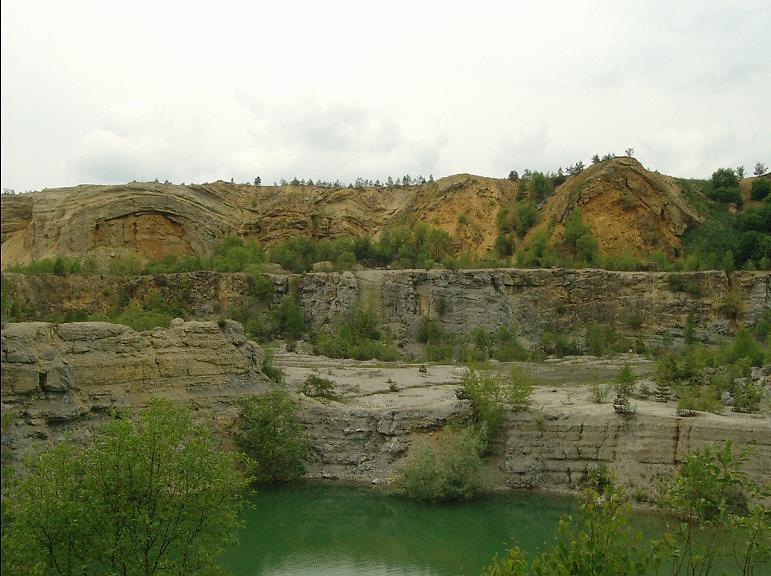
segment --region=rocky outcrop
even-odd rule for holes
[[[492,250],[499,232],[495,219],[503,206],[510,206],[528,183],[460,173],[420,185],[338,188],[309,185],[257,186],[221,182],[193,185],[177,185],[142,182],[106,186],[86,185],[2,197],[2,268],[32,260],[60,256],[91,256],[104,265],[122,254],[157,260],[164,255],[210,255],[215,245],[228,235],[247,237],[268,245],[297,235],[317,239],[341,236],[376,236],[388,225],[421,220],[445,230],[453,236],[454,251],[484,254]],[[551,195],[534,232],[555,225],[558,237],[568,213],[580,206],[603,252],[629,252],[642,255],[658,248],[667,251],[680,244],[680,235],[700,218],[683,199],[674,180],[643,168],[634,158],[614,158],[590,167],[569,179]]]
[[[492,330],[502,325],[517,326],[525,344],[533,348],[547,328],[580,338],[590,322],[614,327],[620,334],[650,342],[681,341],[690,322],[698,339],[712,341],[731,334],[738,325],[752,325],[771,307],[770,274],[766,272],[738,272],[729,276],[721,272],[703,272],[678,274],[559,269],[493,269],[489,270],[365,271],[336,274],[308,274],[303,277],[300,298],[311,324],[317,327],[332,325],[344,310],[357,305],[373,311],[397,338],[413,338],[424,318],[435,320],[447,331],[466,334],[478,326]],[[736,297],[736,309],[728,309],[727,302]],[[687,284],[691,294],[677,288]]]
[[[266,391],[271,387],[260,370],[262,355],[260,347],[246,340],[239,324],[232,322],[184,322],[176,319],[170,329],[138,333],[124,326],[104,323],[8,324],[2,330],[2,442],[5,453],[17,458],[38,443],[54,441],[66,433],[84,441],[109,411],[116,408],[141,409],[152,398],[163,397],[190,404],[199,418],[228,439],[241,397]],[[637,400],[637,413],[629,419],[616,415],[611,406],[591,403],[586,385],[569,380],[581,371],[571,364],[548,366],[559,388],[539,387],[531,412],[509,413],[501,440],[495,445],[498,483],[509,487],[573,488],[587,472],[605,463],[642,495],[652,496],[658,478],[671,473],[688,451],[731,439],[738,448],[754,448],[746,469],[752,480],[767,480],[771,475],[771,420],[767,415],[705,414],[690,418],[677,417],[673,406]],[[415,436],[432,433],[450,421],[467,421],[472,414],[467,400],[458,400],[455,390],[463,369],[450,366],[410,366],[323,360],[307,356],[299,366],[295,357],[278,359],[288,368],[288,388],[298,400],[311,447],[310,476],[371,482],[387,482]],[[335,400],[308,397],[301,393],[302,384],[309,373],[320,373],[334,381]],[[603,365],[587,367],[594,378]],[[605,374],[615,373],[617,366],[604,366]]]
[[[620,157],[604,161],[589,167],[560,186],[548,201],[544,209],[541,224],[534,229],[531,235],[550,226],[554,227],[553,241],[557,243],[561,239],[568,216],[574,209],[580,209],[584,221],[589,225],[598,241],[601,251],[606,254],[632,253],[645,256],[655,249],[667,252],[680,245],[680,236],[691,226],[702,221],[702,217],[687,204],[680,191],[680,187],[673,178],[647,170],[634,158]]]
[[[69,188],[51,189],[26,194],[2,196],[2,268],[36,259],[60,256],[91,256],[103,264],[120,255],[132,255],[144,259],[157,259],[166,254],[185,255],[209,255],[217,243],[229,235],[248,237],[265,244],[271,244],[289,237],[329,238],[341,235],[374,236],[387,225],[417,218],[442,227],[455,235],[458,243],[455,249],[483,252],[492,247],[495,235],[494,220],[497,207],[515,194],[515,185],[510,181],[467,175],[446,178],[419,186],[340,188],[331,188],[308,185],[256,186],[217,182],[199,185],[176,185],[148,182],[106,186],[86,185]],[[458,226],[458,214],[461,208],[466,215],[466,225]]]
[[[98,322],[55,324],[39,323],[8,324],[2,329],[2,418],[9,423],[3,434],[4,445],[23,450],[34,439],[56,438],[65,431],[84,433],[111,409],[143,407],[151,398],[162,397],[187,402],[198,408],[210,409],[215,419],[229,421],[235,413],[235,403],[239,397],[267,390],[267,380],[261,372],[263,355],[260,347],[245,338],[240,324],[233,322],[185,322],[176,319],[169,329],[137,332],[125,326]]]
[[[493,269],[485,270],[373,270],[337,273],[316,273],[299,276],[267,275],[273,284],[272,302],[278,302],[285,294],[293,294],[305,310],[306,321],[312,329],[332,326],[346,310],[356,306],[371,310],[399,341],[412,342],[423,319],[435,320],[449,333],[467,333],[480,325],[491,331],[501,325],[517,326],[523,345],[534,348],[545,330],[557,330],[582,342],[586,326],[592,322],[613,328],[621,335],[648,343],[681,342],[690,323],[697,339],[713,342],[731,334],[740,326],[753,326],[771,307],[771,273],[742,271],[729,274],[716,271],[684,273],[621,272],[586,269]],[[82,317],[94,312],[105,312],[132,299],[143,301],[156,293],[168,302],[178,302],[190,318],[211,319],[254,300],[254,279],[246,274],[197,272],[123,278],[72,275],[67,277],[3,274],[3,296],[16,304],[23,319]]]

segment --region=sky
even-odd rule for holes
[[[708,177],[717,167],[745,165],[749,174],[757,161],[771,165],[771,9],[768,0],[520,1],[435,2],[431,1],[215,1],[2,0],[2,52],[2,187],[23,191],[80,184],[153,180],[202,183],[219,179],[272,182],[295,177],[330,180],[377,179],[408,174],[439,177],[464,172],[504,178],[512,169],[549,171],[608,153],[622,154],[629,147],[647,168],[682,177]]]

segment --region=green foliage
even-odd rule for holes
[[[462,428],[448,427],[431,437],[423,437],[413,440],[404,459],[398,466],[396,471],[395,486],[397,492],[416,499],[433,502],[470,499],[484,488],[481,478],[482,460],[480,454],[483,444],[478,432],[472,428]]]
[[[771,494],[768,486],[761,487],[748,482],[742,467],[747,458],[747,451],[735,455],[728,442],[717,451],[707,446],[702,452],[689,452],[678,476],[662,484],[659,507],[668,517],[668,530],[660,539],[645,541],[641,534],[630,527],[628,505],[624,504],[623,495],[603,473],[598,475],[601,480],[585,491],[580,517],[565,516],[561,519],[553,545],[534,559],[529,567],[521,550],[515,546],[503,560],[495,559],[485,574],[500,576],[588,576],[643,575],[665,573],[673,575],[710,575],[718,568],[716,561],[736,563],[734,574],[751,575],[771,558],[771,530],[768,498]]]
[[[498,561],[486,569],[487,576],[523,576],[530,574],[545,576],[643,576],[656,565],[650,547],[643,544],[641,533],[631,528],[628,513],[628,505],[624,504],[622,493],[609,484],[601,493],[591,488],[585,491],[579,519],[568,516],[561,518],[553,545],[534,559],[528,572],[523,553],[515,545],[513,551],[509,551],[508,556],[514,560],[508,565]]]
[[[691,452],[687,455],[679,473],[675,478],[663,482],[660,492],[660,507],[675,523],[671,533],[659,542],[660,554],[669,560],[672,574],[710,574],[716,561],[722,557],[732,558],[736,562],[739,574],[753,574],[755,565],[760,561],[768,560],[771,553],[768,543],[771,536],[770,513],[767,502],[770,493],[767,486],[761,487],[749,482],[743,468],[749,453],[748,449],[736,455],[729,440],[717,450],[709,446],[698,452]]]
[[[606,403],[609,399],[612,388],[609,384],[596,381],[590,385],[590,389],[592,397],[593,402],[599,404]]]
[[[576,208],[570,214],[565,225],[563,240],[562,245],[572,259],[573,264],[577,267],[583,267],[596,264],[598,256],[598,244],[589,226],[584,223],[580,210]]]
[[[235,467],[237,455],[219,449],[207,428],[193,423],[189,411],[168,401],[154,401],[136,420],[123,415],[110,421],[95,433],[92,443],[83,449],[67,440],[30,457],[9,501],[12,522],[3,528],[4,552],[13,556],[2,560],[17,573],[71,575],[110,574],[140,575],[165,574],[212,574],[220,570],[216,560],[224,545],[233,541],[243,500],[242,491],[249,482]]]
[[[366,360],[375,358],[386,361],[397,359],[398,354],[395,348],[387,342],[383,341],[376,316],[371,311],[355,308],[345,313],[335,328],[333,334],[323,333],[316,335],[315,349],[317,353],[334,358],[352,358],[362,360]]]
[[[601,325],[595,322],[591,322],[587,325],[586,332],[586,349],[588,354],[595,356],[602,356],[613,353],[624,351],[627,347],[625,341],[619,337],[615,330],[609,326]]]
[[[255,470],[257,479],[263,481],[285,481],[298,478],[304,474],[308,450],[303,434],[303,428],[298,416],[296,403],[283,390],[274,390],[268,393],[244,399],[241,403],[241,411],[236,422],[235,440],[239,448],[256,462]]]
[[[534,172],[529,180],[528,189],[529,196],[532,201],[537,204],[546,200],[554,191],[554,185],[551,179],[542,173],[540,172]]]
[[[302,310],[291,295],[286,295],[281,300],[275,312],[277,326],[281,334],[289,341],[294,341],[302,337],[305,330],[304,315]]]
[[[713,189],[709,195],[709,197],[717,202],[735,204],[739,206],[743,205],[743,199],[740,191],[738,187],[718,187]]]
[[[767,179],[763,179],[759,178],[754,180],[751,185],[750,196],[752,200],[759,201],[763,200],[768,196],[771,191],[771,182]]]
[[[630,404],[630,398],[634,390],[635,384],[635,376],[630,366],[625,364],[616,375],[614,385],[614,390],[615,396],[613,404],[614,410],[619,414],[626,416],[634,414],[636,409]]]
[[[302,389],[302,393],[310,397],[324,398],[330,400],[335,400],[338,398],[335,392],[335,385],[334,381],[324,378],[314,374],[309,374],[305,380]]]
[[[508,401],[512,406],[515,411],[524,410],[528,408],[532,401],[532,397],[534,390],[534,385],[532,379],[520,368],[516,366],[512,366],[509,373],[509,379],[506,386],[506,396]]]
[[[486,446],[499,432],[503,423],[505,412],[503,402],[505,398],[502,379],[497,375],[488,374],[473,368],[468,368],[465,372],[460,386],[456,392],[459,399],[467,399],[471,401],[474,417],[480,432],[480,437]]]
[[[695,386],[683,385],[678,390],[677,409],[678,415],[690,416],[694,415],[697,411],[719,413],[723,411],[723,405],[714,386],[709,385]]]
[[[283,370],[274,364],[274,350],[270,347],[264,347],[264,356],[262,366],[262,371],[268,379],[279,385],[284,384],[286,379],[286,376]]]
[[[762,382],[754,382],[745,378],[743,383],[736,387],[734,394],[734,401],[733,410],[736,412],[749,413],[758,412],[760,408],[760,403],[763,397],[764,392]]]
[[[553,328],[547,328],[542,335],[540,339],[540,343],[541,347],[546,354],[553,355],[560,357],[571,355],[575,355],[579,353],[579,348],[576,342],[560,331]]]
[[[731,168],[720,168],[713,173],[711,177],[712,187],[717,188],[723,187],[726,188],[733,188],[738,187],[739,182],[735,171]]]
[[[673,272],[667,275],[667,283],[670,290],[674,292],[683,292],[697,298],[702,296],[702,290],[701,283],[697,277],[692,275]]]

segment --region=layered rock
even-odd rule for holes
[[[293,294],[303,308],[310,329],[333,326],[345,311],[357,306],[372,311],[399,341],[412,342],[423,319],[434,320],[451,333],[468,333],[479,325],[490,331],[502,325],[517,326],[523,345],[534,348],[545,330],[556,330],[582,341],[587,324],[593,322],[614,328],[619,334],[648,343],[681,342],[690,326],[696,338],[711,342],[732,334],[739,326],[753,326],[771,307],[771,273],[742,271],[729,274],[716,271],[671,274],[663,273],[557,269],[494,269],[486,270],[373,270],[337,273],[316,273],[299,276],[268,275],[274,287],[269,299],[277,303],[285,294]],[[4,297],[20,306],[24,319],[82,316],[98,311],[105,312],[132,299],[144,300],[157,293],[168,302],[178,302],[190,317],[206,319],[228,314],[229,308],[242,306],[254,300],[254,279],[248,275],[200,272],[185,274],[163,274],[125,279],[94,276],[39,276],[3,274]]]
[[[236,412],[235,403],[241,396],[260,392],[268,389],[267,380],[261,372],[263,353],[258,346],[245,338],[240,324],[233,322],[185,322],[176,319],[169,329],[137,332],[125,326],[98,322],[55,324],[41,323],[8,324],[2,329],[2,414],[9,423],[3,434],[3,444],[23,451],[32,439],[58,438],[65,431],[85,432],[109,410],[123,408],[132,409],[143,407],[151,398],[162,397],[182,401],[211,411],[216,419],[229,422]]]

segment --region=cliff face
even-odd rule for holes
[[[654,342],[682,339],[690,318],[697,338],[710,341],[732,333],[737,323],[752,325],[771,305],[770,274],[766,272],[738,272],[729,276],[721,272],[682,273],[673,277],[690,286],[691,294],[677,290],[678,283],[665,273],[619,272],[595,270],[541,269],[533,270],[494,269],[490,270],[370,271],[336,274],[311,274],[304,276],[300,293],[305,311],[314,327],[333,324],[343,311],[356,305],[373,310],[397,338],[414,336],[423,318],[435,319],[446,329],[456,333],[469,332],[478,326],[491,330],[503,325],[516,325],[526,344],[534,345],[545,329],[551,328],[567,334],[581,335],[590,321],[613,326],[622,334]],[[726,311],[726,301],[733,296],[740,302],[736,318]]]
[[[321,239],[342,235],[376,236],[388,225],[418,220],[443,228],[454,237],[454,250],[483,254],[493,249],[498,232],[496,218],[502,206],[511,204],[519,195],[520,183],[509,180],[459,174],[421,185],[392,187],[328,188],[309,185],[257,186],[219,182],[199,185],[178,185],[134,182],[123,185],[85,185],[69,188],[51,189],[23,195],[3,195],[1,217],[2,267],[48,257],[89,255],[104,263],[117,255],[134,255],[144,259],[157,259],[166,254],[207,256],[226,235],[246,236],[268,245],[293,236]],[[698,216],[685,204],[673,179],[646,170],[632,158],[615,158],[590,167],[569,179],[553,193],[541,215],[537,230],[555,225],[558,238],[568,213],[580,206],[604,252],[646,253],[654,248],[671,249],[688,226],[698,221]]]
[[[2,331],[2,413],[14,422],[3,433],[3,443],[23,450],[30,441],[57,438],[64,431],[87,432],[89,426],[112,408],[140,408],[152,397],[164,397],[191,403],[195,406],[211,410],[214,418],[230,420],[236,412],[235,401],[243,395],[265,391],[268,387],[266,378],[261,372],[262,350],[244,337],[240,324],[226,321],[221,329],[216,322],[184,322],[177,320],[170,329],[138,333],[125,326],[105,323],[70,323],[66,324],[24,323],[6,325]]]
[[[613,327],[619,334],[654,343],[683,340],[689,322],[699,340],[713,341],[733,333],[738,326],[754,324],[771,306],[771,275],[767,272],[700,272],[671,274],[663,273],[554,269],[498,269],[490,270],[377,270],[337,273],[317,273],[300,276],[269,276],[274,285],[272,300],[277,303],[284,294],[293,293],[304,310],[310,328],[333,326],[343,312],[356,306],[371,310],[399,341],[412,342],[423,319],[434,319],[447,331],[466,334],[478,326],[491,330],[503,325],[516,325],[524,345],[535,346],[546,328],[581,338],[590,321]],[[156,292],[168,301],[179,301],[192,318],[211,318],[253,298],[253,280],[249,275],[199,272],[186,274],[164,274],[123,279],[93,276],[38,276],[3,274],[4,296],[17,302],[22,309],[50,316],[104,311],[122,298],[141,300]]]
[[[138,333],[123,326],[102,323],[8,324],[2,330],[2,445],[15,459],[36,444],[53,442],[66,433],[85,441],[111,408],[140,409],[153,397],[166,397],[190,405],[199,419],[208,422],[228,442],[240,397],[265,392],[271,387],[259,369],[263,355],[254,343],[246,341],[237,323],[191,322],[176,321],[171,328]],[[572,488],[599,464],[606,464],[642,495],[653,496],[659,476],[670,474],[688,451],[731,439],[738,448],[752,446],[754,451],[746,468],[751,480],[767,480],[771,474],[771,420],[766,416],[705,414],[691,418],[676,417],[673,406],[638,400],[636,415],[629,419],[615,415],[611,406],[591,403],[587,386],[569,378],[577,369],[572,363],[561,368],[568,379],[556,388],[547,385],[536,390],[533,412],[508,413],[505,428],[495,447],[496,457],[492,460],[498,483],[512,487]],[[416,435],[430,434],[450,420],[468,420],[471,412],[468,401],[457,399],[455,389],[463,370],[452,366],[430,366],[425,372],[408,365],[385,366],[345,361],[326,362],[314,358],[286,355],[278,359],[288,370],[288,389],[298,400],[311,447],[310,476],[384,483],[392,477],[395,466]],[[320,372],[333,381],[339,402],[309,398],[299,392],[306,375]],[[604,367],[608,375],[618,368]],[[591,366],[592,375],[602,366]]]
[[[592,230],[602,252],[618,254],[625,252],[644,255],[658,249],[667,252],[680,245],[680,237],[689,227],[701,221],[701,217],[685,201],[674,178],[646,170],[635,158],[615,158],[592,166],[563,183],[549,199],[544,209],[541,224],[534,229],[531,235],[550,226],[554,226],[553,242],[561,241],[567,219],[573,210],[580,209],[584,220]]]
[[[2,267],[45,257],[90,255],[102,261],[121,254],[132,254],[144,259],[157,259],[165,254],[188,255],[208,255],[227,234],[248,237],[268,245],[293,236],[325,238],[343,235],[376,235],[387,225],[417,218],[444,228],[457,237],[458,249],[484,252],[493,246],[495,214],[499,205],[514,194],[515,184],[509,181],[460,174],[419,186],[380,188],[325,188],[313,186],[251,186],[218,182],[201,185],[170,185],[154,183],[133,183],[110,186],[91,185],[49,190],[27,194],[2,196]],[[467,226],[458,224],[459,209],[466,213]]]

